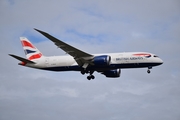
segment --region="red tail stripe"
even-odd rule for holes
[[[41,57],[42,55],[40,52],[39,54],[35,54],[29,57],[29,60],[37,59]]]
[[[22,43],[22,44],[25,48],[25,46],[33,48],[35,48],[32,44],[24,40],[20,42]]]

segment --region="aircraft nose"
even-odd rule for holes
[[[159,58],[159,63],[160,65],[163,64],[163,60]]]

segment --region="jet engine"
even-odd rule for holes
[[[116,77],[120,77],[121,71],[121,69],[114,69],[116,70],[111,70],[103,72],[102,74],[103,74],[107,77],[115,78]]]
[[[97,56],[93,58],[93,62],[95,66],[106,66],[110,65],[111,57],[107,55],[103,55],[101,56]]]

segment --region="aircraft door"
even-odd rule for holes
[[[46,58],[45,61],[46,67],[49,67],[49,58]]]

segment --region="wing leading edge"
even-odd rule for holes
[[[47,33],[37,29],[34,29],[46,37],[53,42],[54,42],[54,44],[70,55],[75,59],[79,66],[83,66],[81,67],[85,68],[90,64],[92,59],[93,59],[94,56],[78,49],[58,39],[54,37]]]

